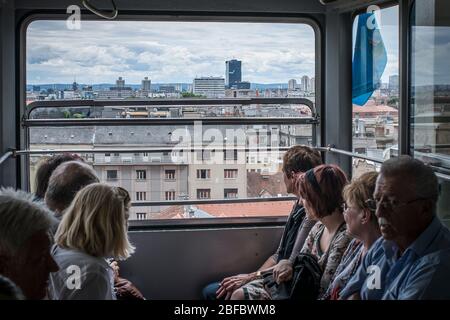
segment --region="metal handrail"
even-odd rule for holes
[[[283,118],[263,117],[248,117],[244,118],[234,117],[215,118],[211,117],[207,117],[203,118],[92,118],[70,119],[24,119],[21,124],[25,127],[50,127],[73,126],[134,126],[145,125],[156,126],[179,125],[193,125],[200,122],[203,125],[234,125],[271,124],[280,124],[284,125],[289,124],[314,124],[319,123],[317,119],[310,117],[287,117]]]
[[[14,152],[13,151],[9,151],[7,152],[3,155],[0,158],[0,165],[4,163],[3,162],[10,158],[10,157],[14,155]]]
[[[349,156],[353,158],[357,158],[365,160],[372,161],[378,163],[383,163],[384,161],[383,159],[371,157],[352,152],[347,151],[339,149],[337,149],[331,146],[327,146],[329,147],[315,147],[316,150],[324,152],[329,152]]]
[[[206,147],[189,147],[184,148],[180,145],[175,151],[173,147],[169,148],[124,148],[114,149],[110,148],[88,149],[64,149],[50,150],[44,149],[24,150],[16,151],[16,155],[48,154],[69,153],[138,153],[152,153],[171,152],[176,151],[191,152],[207,150],[224,151],[230,150],[234,150],[248,152],[280,151],[286,151],[291,147],[265,147],[251,148],[233,147],[213,146],[209,145]]]
[[[146,106],[203,106],[226,105],[279,104],[301,104],[307,106],[311,111],[313,118],[317,117],[317,113],[314,104],[311,100],[303,98],[247,98],[201,99],[153,99],[143,100],[139,99],[121,100],[64,100],[42,101],[35,101],[27,105],[27,111],[25,115],[26,119],[29,119],[31,112],[39,108],[53,108],[76,107],[103,107]]]

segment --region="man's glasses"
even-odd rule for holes
[[[382,200],[369,199],[365,201],[365,203],[369,209],[375,211],[378,207],[382,207],[383,209],[394,210],[403,206],[405,206],[414,202],[422,200],[428,200],[425,198],[417,198],[412,200],[404,202],[401,202],[394,199],[384,200],[380,201]]]

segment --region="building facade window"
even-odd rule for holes
[[[224,160],[238,160],[238,150],[227,150],[223,153],[224,155]]]
[[[139,180],[146,180],[146,170],[136,170],[136,179]]]
[[[165,170],[165,179],[168,180],[175,180],[175,170]]]
[[[238,189],[236,188],[227,188],[225,189],[224,190],[224,198],[237,198],[238,196]]]
[[[137,220],[146,220],[147,213],[136,213]]]
[[[197,172],[197,179],[210,179],[210,169],[198,169]]]
[[[146,201],[146,192],[136,192],[136,201]]]
[[[224,169],[224,178],[227,179],[236,179],[238,174],[238,169]]]
[[[210,199],[211,197],[211,189],[197,189],[197,199]]]
[[[165,194],[165,200],[175,200],[175,191],[166,191]]]
[[[209,150],[203,150],[201,151],[197,151],[197,160],[202,161],[206,160],[210,160],[211,158],[211,151]]]
[[[107,175],[107,181],[114,181],[118,179],[118,175],[117,170],[108,170],[106,171]]]

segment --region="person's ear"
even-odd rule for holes
[[[363,209],[360,214],[362,215],[361,218],[361,222],[362,224],[366,224],[366,223],[370,222],[371,216],[371,211],[367,209]]]

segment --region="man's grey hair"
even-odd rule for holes
[[[0,188],[0,251],[8,254],[13,255],[25,244],[27,240],[38,232],[43,231],[47,232],[56,222],[51,211],[46,208],[43,203],[33,202],[33,195],[27,193],[23,191],[16,191],[11,188]]]
[[[380,172],[384,177],[397,176],[404,178],[406,183],[414,183],[415,196],[418,198],[429,199],[433,201],[433,213],[436,213],[436,205],[439,195],[439,185],[437,177],[432,168],[426,165],[421,161],[406,155],[402,155],[388,160],[383,163]]]

